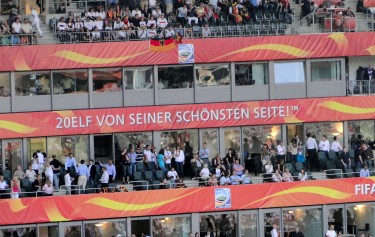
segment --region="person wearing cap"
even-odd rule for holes
[[[335,230],[334,229],[334,225],[330,225],[329,230],[326,231],[325,236],[326,237],[337,237],[337,234]]]

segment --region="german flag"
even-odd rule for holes
[[[158,52],[171,50],[171,49],[175,48],[175,43],[173,38],[151,38],[150,41],[150,51],[156,51]]]

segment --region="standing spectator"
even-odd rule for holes
[[[40,27],[40,21],[37,11],[36,11],[34,6],[32,5],[30,5],[31,15],[32,13],[33,18],[32,22],[32,26],[36,28],[38,32],[40,37],[43,37],[43,33]]]
[[[186,24],[187,20],[187,13],[188,11],[187,6],[185,3],[183,6],[178,8],[177,11],[177,20],[180,24],[184,26]]]
[[[369,169],[371,166],[371,161],[373,154],[372,150],[369,148],[367,144],[363,142],[361,145],[361,151],[359,157],[360,162],[362,167],[363,167],[365,163]],[[358,168],[360,168],[359,166]]]
[[[107,164],[102,164],[100,161],[100,164],[101,166],[107,168],[105,169],[109,177],[109,178],[108,182],[112,184],[116,177],[116,168],[113,164],[113,161],[110,159]]]
[[[164,149],[160,149],[160,150],[157,157],[158,163],[159,170],[160,168],[163,171],[164,175],[168,172],[167,168],[165,166],[165,158],[164,153],[165,153]]]
[[[227,150],[229,151],[228,152],[224,159],[224,165],[226,165],[226,169],[231,172],[232,170],[235,159],[235,155],[233,153],[231,148]]]
[[[66,194],[69,195],[71,194],[71,185],[74,180],[74,178],[69,174],[71,174],[71,170],[69,169],[67,170],[66,171],[66,175],[65,173],[64,180],[65,184],[64,187],[66,191]]]
[[[307,136],[306,145],[308,157],[308,162],[310,171],[312,171],[316,168],[317,160],[318,160],[317,153],[318,147],[315,138],[312,137],[310,133],[308,133]]]
[[[20,182],[17,176],[15,175],[14,175],[12,180],[11,181],[11,193],[10,195],[12,199],[19,198],[20,186]]]
[[[171,169],[171,163],[173,156],[170,150],[170,148],[171,147],[167,146],[166,145],[164,153],[165,161],[166,168],[169,170]]]
[[[278,233],[277,228],[279,227],[275,224],[273,224],[273,228],[270,233],[271,233],[271,237],[278,237],[279,236]]]
[[[337,234],[335,230],[334,229],[334,225],[330,225],[329,230],[326,231],[325,236],[326,237],[337,237]]]
[[[108,184],[110,179],[110,177],[107,171],[107,167],[106,166],[102,166],[102,175],[100,179],[102,192],[105,192],[106,188],[108,188]]]
[[[190,160],[191,172],[192,178],[195,177],[197,177],[200,172],[200,169],[201,171],[203,165],[203,161],[200,158],[198,154],[199,153],[196,153],[192,156],[194,157]]]
[[[282,160],[280,159],[285,159],[286,151],[286,149],[284,145],[283,146],[283,142],[278,140],[277,143],[277,159],[278,163]]]
[[[291,141],[291,142],[288,147],[288,151],[290,155],[291,162],[296,163],[297,161],[298,147],[297,143],[297,139],[293,138]]]
[[[42,188],[43,192],[44,190],[44,195],[47,196],[53,196],[53,186],[50,180],[47,178],[46,182]]]
[[[209,155],[210,157],[210,151],[208,147],[207,149],[207,143],[205,142],[203,142],[203,146],[201,149],[200,147],[199,154],[200,159],[204,160],[203,161],[208,163]]]
[[[158,19],[157,17],[157,28],[161,29],[165,29],[166,28],[168,24],[168,20],[165,18],[163,12]]]
[[[177,146],[174,156],[176,164],[176,169],[178,174],[180,178],[184,178],[183,167],[185,161],[185,157],[184,152],[181,148],[180,150],[180,146]]]
[[[130,160],[129,176],[133,177],[134,174],[136,169],[137,155],[137,153],[135,152],[133,147],[131,147],[129,153],[128,152],[128,156]]]
[[[46,166],[45,173],[46,178],[50,180],[52,184],[53,180],[53,175],[54,177],[53,172],[53,170],[51,165],[49,164],[51,163],[46,162]]]
[[[329,142],[326,137],[326,135],[324,135],[323,134],[322,139],[319,143],[319,151],[324,153],[327,159],[329,159],[329,154],[330,146]]]
[[[85,164],[85,161],[81,159],[80,164],[77,169],[78,176],[78,180],[77,184],[80,186],[82,186],[82,189],[85,190],[85,189],[89,175],[90,175],[88,168]]]
[[[3,199],[7,197],[5,196],[6,190],[4,190],[8,188],[8,185],[4,179],[4,178],[1,174],[0,177],[0,199]]]
[[[69,153],[69,156],[66,157],[65,166],[65,171],[70,170],[71,175],[75,175],[77,171],[77,167],[76,160],[73,155],[73,153]]]
[[[37,174],[39,173],[39,169],[38,158],[36,152],[34,152],[32,158],[32,168],[35,172]]]
[[[50,163],[51,167],[52,165],[53,173],[53,183],[56,190],[60,189],[59,188],[59,185],[60,169],[63,165],[62,164],[59,160],[56,159],[56,155],[52,155],[52,161]]]
[[[96,167],[93,160],[91,159],[90,159],[88,167],[89,173],[88,184],[93,186],[95,187],[96,176],[97,172]]]
[[[36,173],[35,172],[32,168],[32,165],[29,165],[29,169],[27,170],[26,171],[26,177],[29,178],[30,182],[33,183],[36,177]]]
[[[343,169],[342,167],[343,173],[346,173],[346,169],[351,168],[351,161],[348,151],[349,150],[345,147],[344,146],[342,153],[340,155],[340,159]]]
[[[121,154],[121,160],[122,178],[123,184],[129,183],[130,177],[130,159],[128,155],[127,149],[125,148],[124,148]]]
[[[40,150],[35,151],[37,152],[38,161],[39,167],[39,172],[42,173],[45,167],[44,168],[45,158],[43,154],[42,154]]]
[[[333,141],[331,145],[331,150],[335,152],[337,157],[338,159],[339,157],[339,151],[343,150],[343,149],[340,143],[337,139],[337,136],[334,136],[333,139]]]

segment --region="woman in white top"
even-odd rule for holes
[[[272,176],[273,183],[274,182],[282,182],[282,178],[279,172],[279,170],[275,170],[275,171]]]
[[[307,181],[308,180],[308,176],[305,170],[302,168],[299,174],[298,179],[301,181]]]
[[[266,174],[272,174],[273,172],[273,166],[270,160],[269,160],[267,164],[265,166],[265,170]]]
[[[284,146],[282,141],[278,141],[277,144],[278,142],[277,149],[277,158],[279,162],[281,159],[285,159],[286,151],[286,150],[285,146]]]
[[[292,182],[293,180],[293,178],[290,172],[289,173],[289,169],[285,169],[285,173],[284,171],[283,176],[282,178],[283,182]]]
[[[32,169],[34,170],[37,175],[39,171],[39,169],[38,158],[36,153],[34,153],[32,158],[32,162],[31,166],[32,164]]]
[[[46,166],[45,173],[46,177],[51,181],[52,184],[53,182],[53,170],[51,165],[49,164],[51,163],[46,162]]]

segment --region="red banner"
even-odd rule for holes
[[[335,121],[374,119],[375,113],[374,96],[364,96],[362,97],[343,97],[277,100],[268,101],[198,104],[121,108],[40,112],[0,114],[0,133],[2,138],[30,137],[104,133],[146,131],[180,129],[241,126],[272,124]]]
[[[195,63],[222,62],[257,61],[334,57],[375,55],[375,33],[371,32],[365,33],[339,33],[258,37],[221,38],[203,39],[184,39],[184,43],[194,45],[195,57]],[[150,50],[148,41],[137,41],[135,42],[120,42],[85,44],[70,44],[5,47],[0,47],[0,71],[13,71],[80,68],[128,66],[178,64],[178,58],[177,47],[173,47],[167,52],[155,52]]]
[[[363,4],[364,6],[365,7],[369,7],[367,8],[371,7],[375,7],[375,0],[364,0]]]
[[[371,201],[375,201],[375,177],[359,178],[281,183],[198,188],[160,190],[148,191],[147,196],[144,191],[127,193],[98,194],[36,198],[8,199],[0,200],[0,225],[67,221],[123,217],[159,215],[230,210],[244,210],[249,209],[313,205]]]

